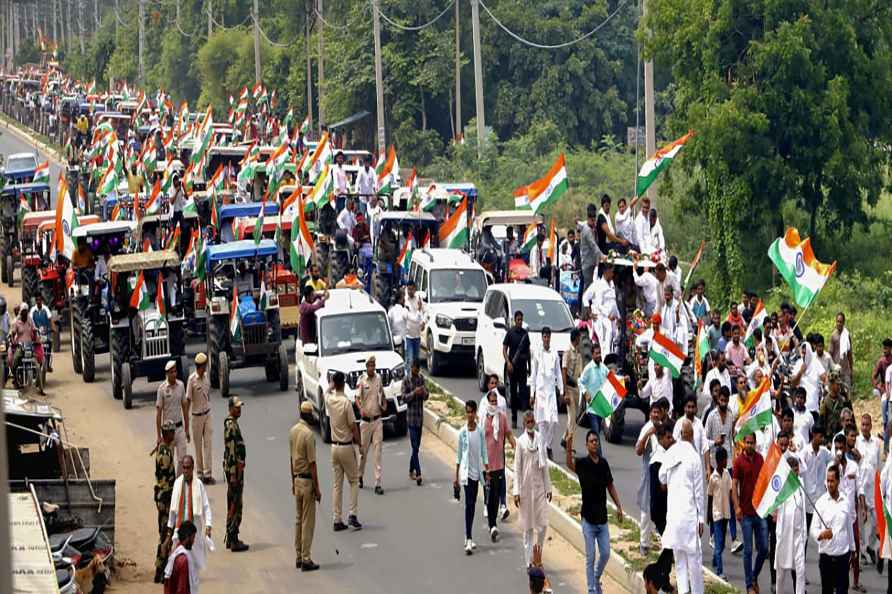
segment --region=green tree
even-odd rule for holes
[[[892,4],[859,0],[817,3],[804,0],[652,0],[643,30],[647,53],[672,70],[675,110],[668,121],[674,135],[693,128],[697,136],[684,150],[681,166],[672,170],[670,178],[686,177],[680,184],[670,179],[664,190],[705,215],[719,275],[719,295],[739,291],[744,269],[744,245],[758,237],[763,254],[770,236],[783,232],[783,213],[789,204],[808,213],[808,232],[822,248],[821,235],[847,235],[855,224],[867,223],[866,208],[879,200],[890,162],[892,74]],[[764,275],[771,269],[766,258],[762,258]]]

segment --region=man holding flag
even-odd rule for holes
[[[744,543],[743,557],[745,582],[747,593],[758,592],[758,578],[768,554],[768,531],[766,521],[756,513],[753,503],[753,498],[758,478],[763,466],[763,458],[755,449],[756,437],[754,433],[748,433],[743,438],[743,451],[735,458],[732,475],[732,501],[736,515],[740,522]],[[753,541],[755,537],[756,557],[753,562]]]
[[[819,520],[812,522],[811,535],[818,544],[820,576],[823,594],[846,594],[849,589],[849,564],[852,521],[846,496],[840,491],[840,468],[836,464],[828,468],[826,477],[827,491],[815,504],[815,510]]]

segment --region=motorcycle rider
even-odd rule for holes
[[[29,318],[29,311],[26,304],[22,303],[19,308],[18,316],[13,325],[11,333],[12,341],[12,360],[10,366],[12,370],[12,376],[17,388],[22,388],[18,384],[16,376],[17,369],[21,364],[24,353],[25,347],[34,343],[37,339],[36,330]],[[42,363],[42,352],[41,345],[37,344],[35,347],[35,354],[37,357],[38,363]]]
[[[43,329],[48,340],[48,344],[51,345],[53,333],[52,317],[49,309],[44,306],[42,295],[38,293],[35,297],[35,304],[31,309],[29,313],[30,320],[32,324],[38,332]],[[49,363],[47,370],[51,372],[53,368]]]

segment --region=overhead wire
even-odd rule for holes
[[[516,40],[528,46],[540,49],[558,49],[571,46],[587,39],[596,33],[610,22],[620,11],[627,4],[629,0],[623,0],[619,3],[614,11],[607,16],[605,20],[598,25],[592,30],[573,40],[558,44],[540,44],[529,40],[512,31],[499,20],[490,10],[482,0],[478,0],[479,4],[494,22],[504,31]]]
[[[271,45],[278,47],[290,47],[289,44],[284,44],[275,42],[271,40],[254,17],[253,13],[250,18],[254,21],[256,26],[262,37]]]
[[[382,19],[389,24],[394,27],[404,31],[416,32],[427,28],[433,25],[441,18],[450,11],[456,0],[450,0],[449,4],[436,16],[431,20],[423,25],[415,26],[406,26],[397,22],[383,13],[379,7],[378,12]]]
[[[211,21],[213,25],[227,31],[239,28],[243,26],[252,20],[252,15],[249,14],[242,22],[236,25],[230,26],[226,26],[221,23],[220,24],[212,14],[211,16]]]
[[[347,24],[343,25],[337,25],[333,23],[328,22],[314,4],[313,11],[323,24],[328,27],[333,29],[345,31],[350,27]]]

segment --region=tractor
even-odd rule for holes
[[[97,278],[95,261],[89,265],[69,271],[70,286],[68,290],[72,363],[75,373],[82,374],[84,381],[90,383],[95,379],[95,355],[108,352],[109,323],[108,308],[114,296],[107,277]],[[75,227],[71,235],[79,250],[88,250],[96,259],[128,252],[128,243],[135,228],[134,223],[129,221],[96,223],[92,225]]]
[[[439,224],[432,214],[423,212],[392,211],[382,213],[378,219],[372,263],[373,271],[363,271],[364,275],[371,273],[371,284],[374,298],[387,310],[392,304],[402,279],[399,257],[411,232],[415,246],[423,247],[428,240],[433,247],[439,244],[438,234]]]
[[[40,290],[40,276],[39,271],[43,264],[41,255],[38,229],[43,222],[55,222],[55,211],[48,210],[28,213],[22,218],[20,226],[20,248],[22,271],[22,283],[21,288],[22,302],[31,305],[31,300]],[[51,303],[47,302],[48,308]]]
[[[230,371],[234,369],[264,366],[268,382],[278,381],[281,391],[288,389],[288,368],[287,351],[283,342],[277,291],[275,285],[277,277],[266,272],[276,270],[278,248],[272,240],[264,239],[257,243],[249,239],[206,247],[206,265],[205,286],[208,317],[208,351],[211,387],[219,388],[223,397],[228,397],[230,388]],[[266,278],[271,278],[274,286],[266,286]]]
[[[146,377],[151,383],[165,378],[165,366],[172,358],[176,362],[178,377],[184,378],[182,356],[185,352],[184,311],[180,278],[180,260],[175,251],[162,251],[129,253],[113,256],[107,264],[113,284],[108,311],[109,338],[112,376],[112,392],[115,399],[122,399],[125,410],[132,408],[132,384],[135,377]]]
[[[50,203],[50,190],[48,185],[41,183],[28,183],[16,185],[6,185],[0,192],[0,256],[0,279],[12,287],[14,283],[14,271],[21,254],[19,224],[20,214],[23,213],[48,210]]]

